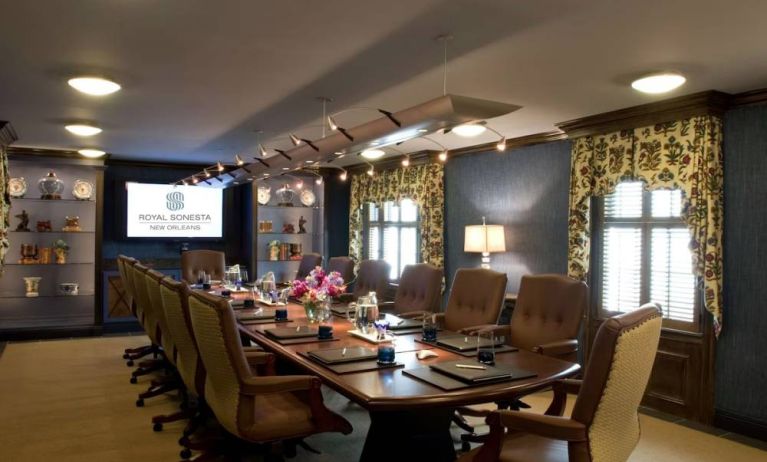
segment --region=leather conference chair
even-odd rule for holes
[[[311,271],[318,267],[322,267],[323,257],[322,255],[315,253],[308,253],[303,255],[301,260],[299,266],[295,279],[303,279],[307,277]]]
[[[328,273],[333,272],[338,272],[343,279],[345,284],[350,284],[354,278],[354,261],[349,257],[345,256],[331,257],[328,262],[327,271]]]
[[[256,376],[252,374],[241,343],[233,311],[227,300],[196,291],[189,298],[189,306],[195,341],[206,370],[205,393],[206,403],[225,430],[238,439],[229,444],[218,446],[221,451],[239,451],[237,443],[266,444],[282,442],[289,448],[306,436],[324,432],[338,432],[348,434],[353,430],[348,421],[325,407],[320,389],[321,383],[318,378],[306,375],[286,376]],[[268,353],[253,353],[254,357],[268,358],[272,355]]]
[[[225,273],[225,253],[211,250],[192,250],[181,253],[181,278],[190,284],[194,284],[198,282],[199,271],[203,271],[209,275],[212,280],[223,280]]]
[[[662,323],[659,307],[655,304],[646,304],[635,311],[608,319],[600,327],[594,340],[590,361],[587,366],[583,380],[561,380],[554,384],[554,400],[544,415],[512,410],[495,411],[486,419],[491,429],[489,439],[483,446],[463,455],[459,460],[465,462],[514,461],[557,462],[564,461],[577,462],[626,461],[640,439],[638,407],[646,388],[656,355]],[[577,394],[571,417],[562,417],[568,393]]]
[[[483,268],[460,268],[456,272],[444,313],[434,315],[445,330],[459,332],[469,332],[475,330],[479,327],[497,323],[505,296],[507,281],[506,274]]]
[[[563,275],[552,274],[522,276],[515,308],[509,325],[502,326],[494,325],[485,326],[479,331],[491,331],[504,335],[508,344],[518,348],[573,362],[577,361],[578,342],[577,338],[588,301],[588,289],[585,283]],[[470,433],[461,436],[466,450],[469,442],[482,442],[486,435],[476,435],[473,429],[464,419],[457,424]],[[509,402],[499,403],[499,407],[517,409],[530,407],[517,398]],[[478,417],[486,415],[486,411],[477,411],[471,408],[460,408],[460,414]]]
[[[156,318],[150,314],[151,310],[149,306],[149,298],[143,274],[149,269],[138,261],[132,265],[126,266],[126,273],[129,282],[133,290],[133,296],[136,307],[136,314],[139,321],[146,334],[150,339],[155,360],[144,361],[140,362],[137,369],[132,372],[130,382],[136,384],[138,377],[146,375],[163,368],[163,362],[157,359],[162,353],[160,345],[159,330],[156,323]]]
[[[122,283],[124,295],[123,296],[126,303],[134,317],[138,318],[136,310],[136,304],[134,299],[132,283],[128,278],[128,271],[127,267],[134,265],[137,261],[136,259],[122,255],[118,255],[117,262],[118,270]],[[152,353],[153,349],[151,344],[135,348],[125,348],[123,358],[127,360],[127,365],[130,367],[134,365],[134,361]]]
[[[354,281],[354,287],[352,292],[347,294],[343,294],[339,299],[344,302],[356,301],[360,297],[368,294],[372,291],[376,292],[379,303],[385,300],[389,289],[389,279],[391,268],[388,262],[381,260],[365,260],[360,263],[356,278]]]
[[[408,265],[403,269],[393,302],[388,302],[381,305],[381,310],[405,317],[439,311],[443,273],[441,269],[427,263],[420,263],[412,265]]]

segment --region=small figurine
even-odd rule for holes
[[[46,220],[44,221],[37,221],[36,226],[37,233],[38,232],[51,232],[52,230],[51,220]]]
[[[31,230],[28,228],[29,222],[29,217],[25,210],[21,210],[23,211],[19,214],[14,216],[20,219],[20,223],[17,225],[16,230],[18,232],[28,232]]]
[[[290,234],[295,233],[294,225],[293,224],[285,223],[287,224],[283,224],[283,228],[282,232],[284,233],[288,233]]]
[[[65,225],[62,229],[62,231],[67,232],[80,232],[81,228],[79,222],[79,216],[72,217],[66,216],[65,219]]]
[[[308,221],[302,216],[300,216],[298,223],[299,231],[298,229],[298,234],[303,234],[307,233],[307,231],[305,227],[306,222]]]

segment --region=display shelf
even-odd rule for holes
[[[258,235],[261,236],[274,235],[295,236],[307,236],[314,237],[319,236],[318,234],[310,233],[291,233],[269,232],[259,232]]]
[[[36,297],[27,297],[24,295],[8,295],[0,294],[0,299],[19,299],[42,298],[61,298],[84,297],[90,297],[95,295],[95,292],[91,291],[86,293],[79,293],[75,295],[49,294],[41,294]]]
[[[95,234],[95,231],[47,231],[43,232],[35,231],[29,230],[31,231],[17,231],[13,230],[8,233],[23,234]]]
[[[271,263],[283,263],[294,262],[298,262],[302,261],[300,259],[290,260],[275,260],[261,259],[257,259],[258,262]]]
[[[12,197],[11,202],[17,201],[32,202],[55,203],[59,202],[78,203],[83,203],[96,204],[96,200],[90,200],[68,199],[50,199],[17,197],[16,198]]]
[[[92,265],[96,262],[69,262],[61,264],[53,263],[15,263],[11,262],[11,263],[5,262],[4,266],[35,267],[35,266],[54,267],[58,267],[76,265]]]

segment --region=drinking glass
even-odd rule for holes
[[[238,286],[241,286],[249,282],[248,273],[246,269],[240,269],[239,276],[237,283]]]
[[[437,336],[438,327],[435,315],[426,315],[423,317],[422,340],[426,342],[437,342]]]
[[[478,362],[488,365],[494,365],[495,361],[495,335],[493,331],[481,331],[477,333],[477,358]]]
[[[290,288],[286,288],[279,292],[279,303],[285,306],[287,306],[288,301],[290,294]]]

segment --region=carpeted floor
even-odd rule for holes
[[[173,395],[147,400],[145,408],[135,408],[136,394],[146,388],[146,384],[131,385],[128,380],[130,371],[120,357],[124,348],[147,343],[142,336],[127,336],[8,344],[0,359],[0,462],[34,462],[55,459],[62,462],[177,461],[179,448],[177,442],[183,423],[168,424],[163,432],[156,433],[151,430],[150,416],[175,411],[177,403]],[[683,461],[705,462],[726,460],[743,462],[767,460],[767,452],[710,434],[641,414],[642,438],[630,460],[634,462]],[[323,452],[320,456],[300,451],[296,461],[337,462],[358,460],[369,423],[366,412],[343,397],[328,391],[325,398],[329,406],[345,415],[352,423],[355,429],[351,435],[317,435],[307,440],[309,444]],[[525,399],[540,412],[550,398],[546,393]]]

